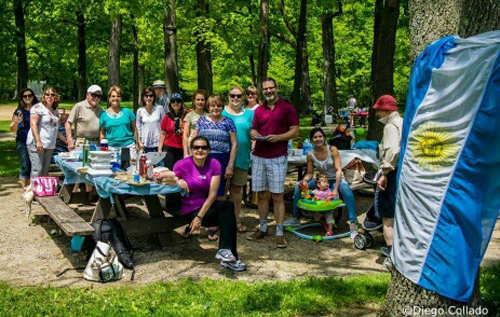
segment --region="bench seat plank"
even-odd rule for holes
[[[77,214],[70,208],[57,196],[48,196],[46,197],[36,197],[36,199],[49,215],[59,226],[68,236],[83,235],[92,235],[94,231],[93,227]]]

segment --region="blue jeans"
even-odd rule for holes
[[[343,178],[339,185],[339,192],[342,197],[341,198],[346,205],[347,210],[349,215],[349,221],[352,223],[358,223],[357,219],[355,207],[355,202],[353,194],[347,182]],[[297,204],[300,198],[300,191],[299,186],[300,182],[297,182],[295,186],[294,198],[293,217],[297,219],[301,219],[301,213],[297,206]],[[314,189],[316,186],[316,179],[311,179],[308,183],[309,189]],[[335,185],[335,181],[330,180],[330,187],[333,192]]]
[[[19,179],[21,179],[25,180],[30,179],[31,169],[31,163],[28,152],[27,145],[23,143],[19,142],[16,142],[16,150],[19,152],[21,165],[20,168],[20,174]]]

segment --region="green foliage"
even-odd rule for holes
[[[77,9],[84,13],[86,25],[87,63],[87,84],[99,84],[107,91],[107,59],[111,19],[114,15],[121,14],[123,18],[121,61],[121,85],[124,91],[124,100],[132,100],[132,79],[133,41],[131,26],[134,22],[138,29],[139,63],[144,66],[144,75],[146,86],[151,85],[154,80],[164,78],[164,53],[163,34],[164,2],[150,1],[44,0],[25,1],[26,13],[26,32],[30,80],[46,80],[48,84],[56,87],[65,100],[76,100],[78,87],[78,47],[76,17]],[[257,48],[259,37],[259,0],[240,1],[205,0],[209,7],[208,17],[197,16],[198,0],[177,0],[177,18],[178,64],[181,89],[191,95],[197,88],[197,65],[195,47],[198,40],[210,43],[212,51],[214,82],[214,92],[225,95],[230,85],[236,83],[245,87],[252,84],[250,61],[252,55],[257,68]],[[342,105],[351,93],[355,95],[362,106],[369,106],[374,1],[343,0],[343,15],[333,19],[336,45],[337,83],[339,101]],[[307,39],[313,104],[319,109],[323,101],[323,58],[322,53],[321,16],[324,12],[336,12],[336,2],[321,0],[309,0],[307,22]],[[3,26],[0,31],[0,98],[11,98],[15,90],[16,55],[14,19],[11,0],[0,0],[0,9],[7,14],[0,15],[0,22]],[[274,77],[280,84],[282,95],[291,98],[294,81],[295,49],[272,35],[270,51],[269,76]],[[397,46],[395,60],[395,95],[401,105],[405,101],[410,68],[409,61],[409,40],[407,2],[403,0],[397,35]],[[270,27],[273,35],[280,34],[294,40],[284,23],[276,2],[270,2]],[[287,16],[294,27],[298,27],[299,1],[285,0]]]

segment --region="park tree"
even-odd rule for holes
[[[489,0],[461,0],[447,1],[409,0],[410,16],[410,40],[412,44],[411,49],[413,59],[424,50],[427,45],[440,38],[458,33],[462,37],[467,37],[493,30],[500,29],[500,6]],[[422,307],[444,308],[446,312],[448,307],[454,305],[458,307],[467,306],[473,308],[480,306],[481,300],[478,275],[476,276],[473,294],[469,303],[457,302],[414,284],[394,268],[391,273],[391,281],[384,304],[377,316],[402,316],[406,305]]]
[[[321,16],[322,34],[323,59],[324,77],[323,81],[324,99],[324,113],[326,114],[329,106],[333,105],[335,114],[338,110],[338,103],[336,79],[335,45],[335,39],[333,27],[333,19],[342,14],[342,0],[337,0],[337,8],[336,12],[331,9],[325,10]]]
[[[307,14],[307,0],[301,0],[300,3],[298,27],[297,28],[292,24],[292,20],[287,12],[284,0],[280,0],[278,3],[278,7],[283,19],[283,22],[294,39],[291,39],[283,34],[279,33],[274,34],[277,38],[290,45],[295,49],[295,60],[294,83],[292,98],[292,103],[297,111],[297,112],[302,113],[306,109],[311,109],[312,107],[309,71],[309,58],[307,50],[306,32]]]
[[[375,0],[373,43],[371,69],[371,97],[372,95],[371,105],[381,96],[386,94],[393,95],[394,89],[394,57],[396,46],[396,28],[400,9],[399,0]],[[369,115],[369,128],[367,138],[371,140],[381,141],[383,132],[383,125],[379,122],[374,109],[370,106]]]
[[[108,54],[108,88],[120,85],[120,55],[122,32],[122,15],[119,13],[114,13],[111,15],[112,21],[110,32],[110,36]]]
[[[209,15],[209,4],[204,0],[197,0],[195,7],[197,25],[195,27],[197,68],[198,72],[198,88],[206,90],[211,95],[213,91],[213,82],[212,59],[210,38],[211,30],[211,24],[208,19]]]
[[[26,44],[25,13],[25,8],[22,0],[13,0],[13,8],[15,19],[15,34],[17,46],[17,72],[16,93],[27,86],[29,76],[28,75],[28,64]]]
[[[268,77],[267,73],[268,71],[269,63],[270,55],[269,57],[270,47],[269,16],[269,0],[260,0],[259,11],[259,17],[260,15],[259,24],[259,33],[258,56],[257,81],[259,88],[263,80]]]
[[[179,92],[178,60],[177,62],[177,35],[176,12],[176,0],[168,0],[165,7],[164,14],[163,28],[164,34],[165,62],[166,90],[169,95],[175,92]]]

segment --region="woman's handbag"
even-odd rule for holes
[[[98,241],[96,247],[89,260],[83,274],[84,279],[104,283],[121,279],[124,273],[123,266],[119,261],[116,252],[112,249],[110,245],[104,242]]]
[[[35,178],[31,178],[32,190],[35,196],[41,197],[50,196],[55,196],[57,187],[59,180],[59,178],[55,177],[33,177]]]

